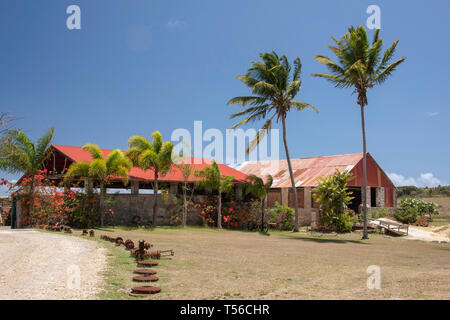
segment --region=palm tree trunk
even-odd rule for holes
[[[30,218],[31,218],[34,211],[34,199],[35,187],[34,178],[34,174],[32,174],[31,182],[30,187],[30,199],[29,210],[29,214]]]
[[[187,190],[187,183],[185,180],[184,184],[183,193],[183,215],[182,220],[183,226],[186,226],[187,220],[187,194],[186,196]]]
[[[158,171],[155,170],[154,189],[154,194],[153,213],[153,226],[156,227],[157,225],[157,219],[158,201],[158,180],[157,175],[158,177]]]
[[[363,239],[368,239],[367,222],[367,183],[366,160],[366,139],[365,128],[364,109],[364,105],[360,104],[361,114],[362,133],[363,143],[363,188],[362,192],[363,208]]]
[[[260,231],[263,232],[264,228],[264,198],[261,198],[261,225]]]
[[[218,204],[217,211],[218,215],[217,222],[217,226],[220,230],[222,228],[221,219],[222,200],[221,197],[221,192],[219,189],[218,200]]]
[[[104,204],[105,192],[106,190],[104,186],[104,185],[103,181],[100,185],[100,201],[99,205],[100,209],[100,226],[103,227],[104,227]]]
[[[283,137],[284,146],[288,165],[292,188],[294,199],[295,219],[295,223],[294,232],[298,232],[299,230],[299,213],[297,195],[297,191],[296,189],[294,177],[291,163],[287,144],[286,131],[285,117],[282,117]]]

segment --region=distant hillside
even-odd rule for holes
[[[413,186],[404,186],[400,187],[397,187],[398,191],[397,194],[398,198],[403,197],[450,197],[450,186],[439,186],[430,188],[426,187],[425,188],[421,188]]]

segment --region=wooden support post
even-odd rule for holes
[[[281,188],[281,205],[286,205],[286,207],[289,203],[288,202],[289,191],[289,188]]]
[[[139,193],[139,181],[135,180],[132,180],[131,183],[131,194],[134,195],[138,195]]]

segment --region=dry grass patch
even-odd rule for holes
[[[97,237],[104,234],[137,240],[144,239],[154,244],[156,249],[175,249],[175,257],[171,260],[160,260],[160,265],[155,267],[160,278],[156,285],[164,288],[160,294],[154,295],[151,299],[438,299],[450,299],[450,243],[428,243],[374,235],[368,241],[361,241],[359,234],[317,236],[306,233],[275,232],[268,236],[257,233],[196,228],[158,228],[154,230],[116,228],[105,231],[96,230]],[[106,276],[108,285],[100,297],[108,299],[126,299],[131,286],[136,285],[131,280],[135,262],[122,247],[118,248],[100,239],[111,250],[110,268]],[[367,277],[366,270],[369,265],[380,265],[382,274],[382,290],[368,290],[366,286]]]

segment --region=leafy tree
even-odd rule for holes
[[[7,112],[0,112],[0,161],[6,158],[11,156],[11,155],[7,150],[9,145],[10,139],[10,135],[8,135],[8,131],[10,131],[14,129],[12,125],[12,122],[18,119],[18,118],[12,116]]]
[[[392,74],[399,64],[403,62],[406,58],[402,58],[390,64],[393,57],[398,41],[397,39],[381,56],[383,41],[379,36],[379,29],[376,29],[372,43],[368,41],[366,30],[362,25],[357,28],[350,27],[345,35],[339,41],[332,37],[332,39],[337,46],[329,46],[338,59],[337,63],[327,57],[319,55],[315,56],[315,59],[326,66],[330,73],[314,73],[311,75],[324,78],[334,84],[336,88],[354,88],[357,94],[357,103],[360,107],[361,116],[363,147],[363,212],[364,228],[363,239],[368,239],[367,224],[367,201],[366,192],[367,186],[366,163],[366,139],[364,113],[364,106],[368,105],[367,94],[367,90],[386,81]]]
[[[24,176],[31,177],[31,181],[29,185],[29,196],[30,200],[29,209],[29,214],[33,214],[35,190],[35,176],[42,167],[43,162],[47,159],[50,153],[49,151],[54,134],[54,128],[50,128],[47,132],[38,139],[36,143],[33,143],[25,133],[19,130],[8,130],[5,134],[6,143],[0,147],[3,157],[0,161],[0,169],[12,173],[23,173]]]
[[[74,179],[84,177],[87,181],[87,194],[91,193],[91,185],[95,182],[99,184],[100,190],[100,199],[99,203],[100,223],[102,228],[104,225],[104,220],[106,185],[113,177],[121,177],[124,185],[128,185],[128,173],[132,166],[131,161],[118,149],[114,150],[105,158],[103,153],[97,145],[89,143],[82,147],[82,149],[89,152],[92,158],[92,162],[82,161],[73,163],[69,168],[64,178],[65,182],[68,182]]]
[[[159,189],[158,184],[158,178],[167,174],[170,169],[173,162],[172,153],[174,145],[169,141],[163,142],[161,133],[159,131],[155,131],[151,135],[153,139],[152,143],[142,136],[131,136],[128,142],[130,147],[126,154],[131,160],[133,164],[145,171],[150,169],[154,171],[154,192],[153,215],[153,226],[157,226],[158,193]]]
[[[246,194],[250,194],[256,197],[260,200],[261,210],[261,231],[263,231],[264,227],[265,200],[269,192],[273,182],[273,178],[270,174],[266,176],[266,182],[261,178],[255,175],[249,175],[247,179],[248,181],[244,186]]]
[[[196,182],[199,187],[213,192],[217,192],[217,202],[218,200],[217,212],[218,216],[217,221],[217,227],[222,229],[222,218],[221,214],[222,206],[222,194],[231,192],[233,189],[233,184],[230,182],[235,178],[231,176],[223,176],[217,163],[213,161],[212,165],[207,167],[203,169],[198,172],[198,176],[202,179]]]
[[[320,207],[322,222],[325,227],[333,229],[340,232],[346,232],[351,230],[352,225],[350,216],[346,209],[348,205],[353,198],[347,188],[348,181],[351,181],[352,175],[346,171],[340,172],[337,168],[335,174],[329,177],[322,178],[319,182],[317,187],[313,195],[314,199],[320,204]]]
[[[292,110],[299,111],[309,108],[317,112],[315,108],[307,103],[298,101],[294,99],[300,90],[302,81],[300,79],[302,65],[299,57],[294,60],[294,69],[291,75],[291,66],[288,60],[284,55],[280,58],[275,52],[269,53],[259,54],[263,62],[252,62],[250,67],[245,75],[236,76],[237,78],[252,90],[253,96],[244,96],[236,97],[228,101],[228,104],[232,104],[241,105],[246,110],[232,114],[229,118],[244,117],[244,119],[235,124],[232,128],[249,123],[268,118],[262,128],[250,143],[246,151],[248,153],[254,149],[264,137],[269,129],[271,129],[273,121],[281,121],[283,132],[283,140],[291,181],[294,199],[297,199],[297,192],[287,143],[286,130],[286,119],[288,112]],[[294,231],[298,231],[299,221],[299,213],[297,200],[295,203],[295,226]]]
[[[183,202],[182,225],[186,226],[187,222],[188,204],[192,198],[195,187],[195,183],[191,188],[188,182],[190,178],[194,177],[197,171],[194,165],[187,160],[175,165],[181,170],[181,172],[183,179]],[[188,195],[187,195],[190,190],[190,195],[188,201]]]

